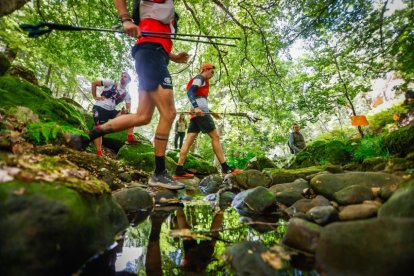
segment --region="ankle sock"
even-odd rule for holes
[[[221,163],[222,171],[223,172],[228,172],[226,171],[233,169],[225,162],[223,163]]]
[[[100,126],[99,126],[92,128],[89,132],[89,136],[91,141],[95,140],[97,138],[101,137],[106,134],[113,132],[109,130],[105,130]]]
[[[132,134],[128,134],[127,136],[127,140],[130,141],[134,141],[134,135]]]
[[[155,173],[157,174],[162,173],[165,169],[165,156],[155,156]]]
[[[184,175],[185,173],[185,172],[182,165],[177,165],[175,172],[175,175],[179,176],[180,175]]]
[[[102,150],[97,150],[96,153],[98,156],[102,156]]]

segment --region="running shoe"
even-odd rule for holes
[[[174,179],[168,174],[167,170],[162,171],[164,172],[157,174],[155,172],[148,182],[149,186],[154,187],[160,187],[168,189],[175,190],[184,189],[185,185],[181,183],[174,181]]]

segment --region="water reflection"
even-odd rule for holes
[[[101,256],[107,255],[104,261],[99,260],[99,274],[97,266],[89,264],[80,275],[207,275],[232,275],[231,271],[222,258],[226,248],[230,245],[244,241],[260,241],[266,246],[279,245],[286,228],[285,222],[278,222],[277,218],[271,218],[267,217],[255,224],[256,221],[241,219],[236,211],[232,208],[225,210],[213,210],[210,204],[201,204],[197,201],[197,204],[188,203],[183,206],[158,207],[141,223],[137,225],[131,225],[119,241],[117,247]],[[106,262],[106,269],[101,268]],[[96,273],[87,274],[88,271]]]
[[[157,208],[146,221],[139,225],[128,229],[124,238],[123,252],[118,254],[116,264],[116,271],[132,272],[141,275],[193,275],[212,274],[220,272],[224,274],[231,274],[228,267],[221,258],[228,245],[246,240],[262,240],[265,245],[271,245],[280,242],[285,227],[282,223],[278,228],[272,227],[266,232],[259,233],[250,226],[246,226],[244,222],[239,220],[239,215],[233,209],[214,211],[209,204],[187,204],[183,207],[171,207]],[[191,235],[178,238],[170,234],[172,230],[184,230],[189,229],[193,235],[198,234],[196,239],[191,239]],[[254,227],[270,227],[265,224],[259,224]],[[136,269],[131,271],[131,267]]]

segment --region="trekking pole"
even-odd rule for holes
[[[226,115],[233,116],[244,117],[248,119],[250,121],[254,123],[261,120],[261,118],[259,118],[250,114],[246,113],[235,113],[217,112],[202,112],[203,116],[205,114],[215,115],[214,114],[226,116]],[[180,111],[176,113],[179,114],[188,114],[197,116],[195,112],[185,111]]]
[[[34,25],[30,24],[21,24],[20,28],[28,32],[28,36],[32,38],[36,38],[42,35],[49,33],[53,30],[66,31],[94,31],[116,33],[125,33],[124,31],[120,30],[105,29],[89,27],[84,27],[68,25],[55,23],[42,22]],[[187,34],[179,34],[159,32],[144,32],[140,33],[145,37],[154,37],[164,39],[169,39],[182,41],[195,42],[209,44],[224,46],[236,47],[236,44],[231,44],[214,42],[203,40],[196,40],[177,37],[176,36],[192,37],[211,38],[226,38],[228,37],[208,36],[197,35]],[[229,37],[227,39],[239,39],[241,38]]]

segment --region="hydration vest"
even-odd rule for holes
[[[206,84],[207,85],[201,86],[200,85],[194,93],[194,96],[199,97],[208,97],[209,91],[209,80],[204,80]],[[195,77],[191,79],[187,85],[187,92],[191,87],[192,85],[195,78]]]
[[[111,98],[115,101],[115,105],[117,105],[125,99],[127,93],[125,92],[121,94],[117,88],[117,84],[114,84],[110,89],[102,91],[101,96],[103,96],[108,99]]]

